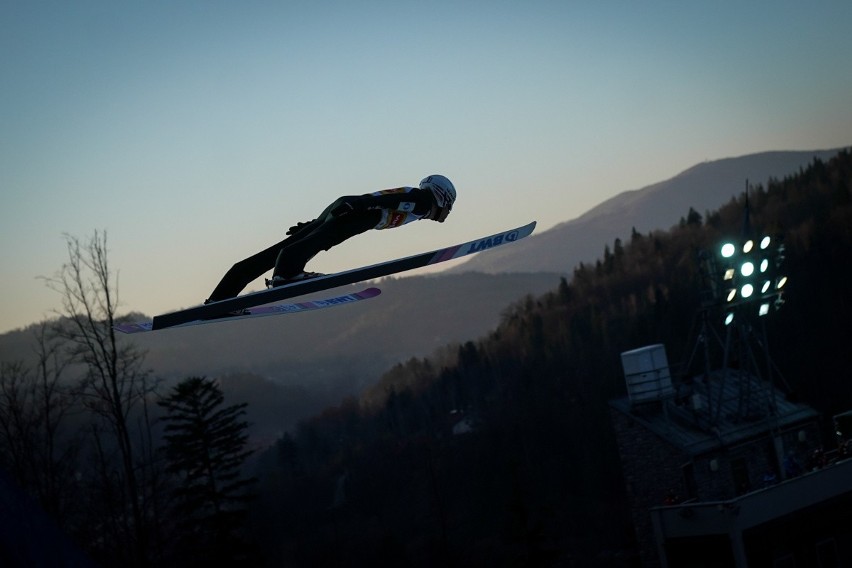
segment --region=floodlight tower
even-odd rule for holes
[[[785,249],[780,237],[763,234],[757,236],[751,228],[747,186],[743,228],[740,238],[725,239],[710,251],[702,251],[700,257],[701,267],[707,283],[702,302],[702,329],[699,339],[705,350],[705,376],[711,375],[709,341],[714,335],[722,348],[722,382],[737,381],[738,415],[741,420],[755,420],[760,415],[774,414],[776,410],[773,397],[774,367],[769,351],[765,323],[766,316],[782,306],[784,289],[787,279],[782,270]],[[709,421],[714,422],[723,405],[721,399],[707,401]],[[718,325],[724,325],[724,340],[714,331]],[[729,389],[720,388],[719,397]],[[759,389],[755,388],[755,383],[763,386]]]
[[[726,332],[722,367],[727,377],[737,372],[748,374],[756,378],[767,387],[767,392],[772,392],[774,365],[770,356],[766,332],[765,319],[771,312],[780,309],[784,302],[783,294],[787,279],[782,269],[786,249],[780,237],[773,237],[766,234],[756,234],[751,228],[747,184],[743,229],[741,238],[724,240],[717,248],[717,265],[720,269],[722,301],[722,317]],[[751,413],[751,392],[741,392],[750,381],[741,381],[740,399],[745,403],[742,409],[744,419]],[[754,347],[763,352],[763,373]],[[776,409],[772,398],[769,411],[773,415]]]

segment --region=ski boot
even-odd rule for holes
[[[293,283],[324,276],[325,274],[314,272],[309,272],[303,271],[291,277],[287,278],[280,276],[274,276],[270,279],[265,280],[267,288],[272,288]]]

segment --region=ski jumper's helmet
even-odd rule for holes
[[[456,191],[451,181],[443,175],[430,175],[422,180],[419,185],[420,189],[428,189],[433,195],[439,208],[451,210],[456,197]]]

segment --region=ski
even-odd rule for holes
[[[219,322],[240,320],[245,319],[310,311],[348,304],[372,298],[381,294],[381,290],[373,287],[358,292],[325,299],[292,303],[281,303],[249,308],[246,312],[239,315],[224,315],[214,316],[209,319],[198,319],[176,325],[171,327],[184,327]],[[115,325],[113,329],[126,334],[154,331],[153,321],[141,321],[143,322],[126,323]]]
[[[245,309],[302,295],[390,275],[447,261],[515,242],[531,234],[536,226],[535,221],[524,226],[457,245],[352,270],[325,275],[239,296],[153,317],[152,329],[157,330],[238,310]]]

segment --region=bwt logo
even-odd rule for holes
[[[479,252],[505,243],[506,242],[510,243],[516,241],[518,238],[518,231],[510,231],[510,232],[498,235],[472,243],[469,248],[464,254],[469,254]]]

